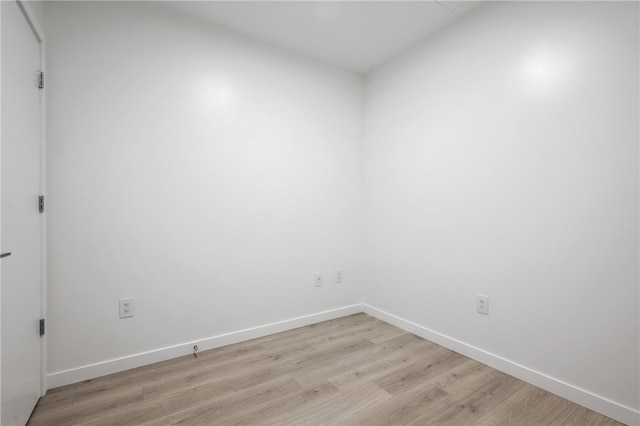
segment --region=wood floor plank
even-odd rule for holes
[[[303,410],[299,409],[279,419],[275,424],[292,425],[290,424],[317,425],[342,424],[344,418],[350,417],[373,408],[382,402],[391,398],[391,395],[386,392],[378,386],[372,383],[368,383],[361,386],[357,391],[347,395],[341,394],[327,400],[309,409]]]
[[[278,351],[276,356],[270,351],[266,352],[268,356],[253,366],[245,366],[241,372],[229,374],[229,380],[234,390],[241,390],[269,380],[280,375],[290,374],[298,378],[304,377],[306,373],[312,372],[327,366],[333,371],[341,358],[349,358],[353,354],[368,350],[376,345],[365,339],[349,339],[338,339],[329,347],[318,348],[310,346],[304,341],[300,343],[298,347],[289,344],[288,349],[282,352]],[[303,382],[298,380],[303,386],[313,386],[327,380],[325,376],[316,381],[307,380]]]
[[[425,354],[424,358],[407,366],[406,368],[400,371],[390,373],[375,381],[379,386],[389,393],[394,395],[420,385],[429,379],[441,373],[466,361],[466,358],[461,355],[449,350],[445,350],[434,354]]]
[[[558,424],[616,425],[618,422],[575,404],[534,386],[527,384],[525,386],[506,399],[502,406],[490,411],[476,421],[474,425],[501,425],[505,426],[514,424],[523,425]]]
[[[505,399],[519,389],[525,386],[525,383],[513,377],[492,369],[492,373],[483,381],[475,384],[465,391],[451,397],[443,403],[432,407],[433,411],[425,414],[420,420],[423,425],[451,425],[472,424],[491,410],[504,403]]]
[[[436,404],[451,397],[448,393],[430,383],[424,386],[416,387],[400,396],[395,396],[383,402],[370,410],[356,414],[345,420],[345,424],[364,425],[398,425],[413,424],[423,417],[426,411]]]
[[[363,348],[357,351],[352,352],[343,357],[336,359],[332,361],[309,366],[299,371],[293,373],[293,377],[303,386],[309,386],[326,381],[328,377],[335,386],[342,386],[348,380],[353,383],[356,378],[364,378],[362,367],[370,365],[374,363],[386,362],[388,366],[394,365],[402,358],[406,358],[406,353],[412,346],[417,347],[423,340],[407,333],[386,341],[384,345],[381,344]],[[338,379],[343,375],[349,376],[342,381]],[[355,373],[355,377],[349,375]],[[355,385],[361,385],[361,383]]]
[[[189,388],[179,387],[171,388],[163,387],[159,389],[143,389],[143,403],[131,405],[104,415],[97,419],[89,421],[82,420],[83,424],[98,426],[117,425],[135,425],[147,422],[153,422],[176,413],[177,408],[183,410],[197,406],[215,399],[229,396],[234,393],[225,378],[202,383]]]
[[[564,401],[560,398],[534,386],[525,386],[506,399],[502,406],[495,410],[491,411],[477,420],[474,424],[479,425],[507,425],[515,423],[525,425],[532,425],[549,422],[548,413],[554,409]]]
[[[333,345],[337,341],[349,339],[356,337],[369,340],[373,343],[379,343],[406,333],[406,332],[395,327],[387,325],[384,326],[378,322],[372,321],[361,321],[352,325],[351,327],[323,335],[318,337],[308,338],[307,342],[312,345],[318,347],[324,347]]]
[[[487,366],[466,357],[463,362],[448,369],[442,369],[440,374],[436,374],[427,381],[435,385],[452,395],[456,395],[461,393],[472,387],[476,383],[483,383],[487,381],[493,369]]]
[[[330,400],[341,395],[337,388],[326,381],[316,386],[304,388],[270,401],[266,404],[252,406],[231,414],[224,419],[224,424],[243,425],[272,425],[285,424],[282,419],[307,413],[319,404],[325,403]]]
[[[282,396],[289,395],[296,391],[300,390],[300,386],[289,376],[282,376],[273,380],[239,392],[220,398],[213,398],[195,406],[184,409],[176,405],[177,412],[142,424],[223,424],[224,418],[241,412],[246,407],[252,407],[266,405]]]
[[[616,426],[620,423],[364,314],[357,314],[199,353],[197,358],[190,355],[50,390],[38,403],[28,425],[167,425],[172,424],[195,425],[391,425],[521,425]]]
[[[314,368],[323,363],[329,363],[336,362],[346,356],[358,353],[362,350],[371,348],[375,346],[373,343],[365,339],[354,338],[340,341],[336,341],[334,345],[330,347],[326,347],[317,350],[317,352],[308,357],[298,360],[292,364],[290,371],[300,371],[309,368]]]
[[[376,319],[366,315],[360,314],[356,314],[333,320],[326,321],[299,328],[285,332],[263,337],[254,341],[261,344],[266,348],[271,348],[276,347],[281,348],[285,347],[288,341],[292,340],[296,342],[312,339],[318,339],[327,336],[333,336],[363,328],[371,324],[376,323]]]
[[[413,335],[404,335],[386,342],[381,346],[380,355],[369,359],[361,363],[346,371],[340,371],[336,374],[329,376],[329,381],[341,390],[346,392],[350,390],[358,387],[364,382],[372,382],[386,376],[390,376],[400,371],[405,370],[408,366],[425,358],[425,356],[433,356],[447,351],[447,349],[433,344],[417,337]]]
[[[58,388],[49,390],[45,398],[41,398],[37,404],[37,408],[32,415],[32,417],[50,415],[55,412],[63,410],[71,406],[74,402],[77,389],[74,385],[68,385]]]
[[[396,327],[389,325],[391,324],[382,323],[373,328],[369,334],[365,336],[366,338],[374,343],[378,344],[386,342],[394,338],[405,335],[409,333]]]
[[[305,342],[301,342],[295,346],[290,346],[285,350],[277,350],[273,349],[265,352],[265,356],[262,361],[251,366],[245,366],[241,372],[229,376],[229,382],[234,390],[237,391],[262,383],[289,372],[297,361],[321,355],[320,351]]]
[[[74,402],[70,407],[44,415],[37,416],[32,416],[28,424],[33,426],[44,425],[72,425],[81,424],[87,421],[98,419],[107,414],[142,402],[143,400],[142,388],[138,386],[133,388],[129,387],[123,387],[116,393],[112,393],[93,399],[86,399],[80,402]]]

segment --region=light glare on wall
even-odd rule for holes
[[[233,98],[233,88],[226,79],[215,76],[209,76],[202,79],[196,88],[196,95],[199,102],[203,108],[217,110],[222,110],[228,108],[232,102]]]
[[[540,84],[547,84],[553,79],[553,62],[549,52],[546,50],[533,51],[524,59],[523,64],[524,73],[529,80]]]
[[[522,80],[526,90],[533,92],[536,94],[546,95],[554,91],[561,89],[567,82],[567,77],[569,76],[570,54],[557,47],[553,47],[541,45],[527,51],[523,56],[520,64]]]

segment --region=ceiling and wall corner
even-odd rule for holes
[[[168,1],[158,3],[174,11],[246,35],[259,39],[360,74],[365,74],[481,5],[482,1],[427,0],[423,1],[282,1]]]

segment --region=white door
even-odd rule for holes
[[[1,259],[1,359],[1,425],[25,425],[40,395],[41,369],[41,340],[39,334],[39,319],[41,314],[42,270],[42,217],[38,208],[38,197],[42,187],[41,144],[41,124],[40,91],[37,84],[37,76],[40,69],[40,44],[17,3],[13,1],[0,1],[2,9],[1,14],[2,129],[0,153],[1,161],[1,252],[12,254]]]

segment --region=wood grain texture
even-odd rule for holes
[[[39,402],[28,424],[32,426],[45,425],[328,425],[599,425],[614,426],[620,423],[364,314],[357,314],[200,353],[197,359],[191,355],[50,390]]]

